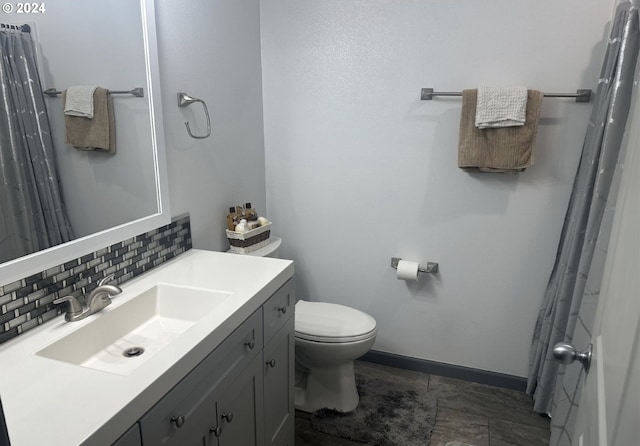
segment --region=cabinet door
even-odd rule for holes
[[[261,312],[257,311],[251,316],[179,383],[152,408],[140,421],[143,442],[144,446],[189,446],[194,445],[203,446],[210,437],[210,430],[217,427],[216,401],[218,396],[227,386],[223,383],[228,383],[256,358],[261,358],[262,334]]]
[[[136,423],[123,435],[111,446],[142,446],[139,424]]]
[[[294,329],[294,317],[290,317],[284,326],[273,337],[265,347],[264,352],[264,392],[265,442],[266,446],[285,445],[293,446],[294,440],[294,397],[293,393],[294,373],[294,350],[295,346]]]
[[[263,428],[262,414],[263,410],[262,387],[262,355],[258,355],[253,362],[227,385],[223,383],[220,387],[221,393],[217,402],[217,426],[213,427],[210,445],[217,445],[213,437],[217,437],[219,446],[263,446]]]
[[[177,409],[174,416],[167,421],[172,428],[164,431],[159,443],[153,444],[159,446],[208,446],[207,441],[211,426],[215,423],[216,417],[216,409],[214,395],[210,393],[205,395],[194,404],[192,400],[186,400],[184,404],[180,405]],[[147,445],[146,437],[143,445]]]

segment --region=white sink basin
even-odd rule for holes
[[[230,297],[232,293],[163,284],[158,284],[110,311],[111,307],[96,314],[90,322],[73,332],[37,352],[37,355],[81,366],[126,376],[159,351],[167,346]]]

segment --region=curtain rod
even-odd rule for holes
[[[589,89],[578,89],[576,93],[544,93],[544,97],[563,98],[575,98],[575,102],[590,102],[592,91]],[[432,100],[434,96],[462,96],[462,92],[434,92],[433,88],[421,88],[421,100]]]
[[[31,32],[31,28],[28,24],[20,25],[1,23],[0,24],[0,29],[3,28],[29,33]]]
[[[125,91],[109,91],[108,94],[130,94],[137,97],[144,97],[144,91],[142,87],[138,87],[131,90]],[[54,88],[50,88],[42,92],[49,96],[54,97],[59,95],[63,92],[57,90]]]

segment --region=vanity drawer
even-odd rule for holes
[[[215,405],[216,390],[226,377],[241,372],[260,352],[263,344],[261,311],[258,310],[244,322],[149,411],[140,420],[143,444],[156,445],[172,445],[197,444],[202,438],[203,432],[207,433],[210,426],[215,425],[216,418]]]
[[[295,296],[293,279],[290,279],[264,303],[263,308],[264,340],[266,344],[273,335],[275,335],[286,322],[289,318],[293,316],[295,305]]]

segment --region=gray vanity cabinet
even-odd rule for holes
[[[141,418],[134,428],[112,446],[140,446],[140,435],[143,446],[294,446],[294,403],[293,394],[294,372],[294,312],[295,302],[293,281],[289,280],[181,381]]]
[[[253,359],[262,357],[262,352],[258,347],[262,345],[262,324],[260,311],[256,311],[222,343],[150,410],[140,421],[143,446],[199,446],[208,445],[217,446],[217,434],[220,426],[217,410],[218,400],[237,378],[249,367]]]

